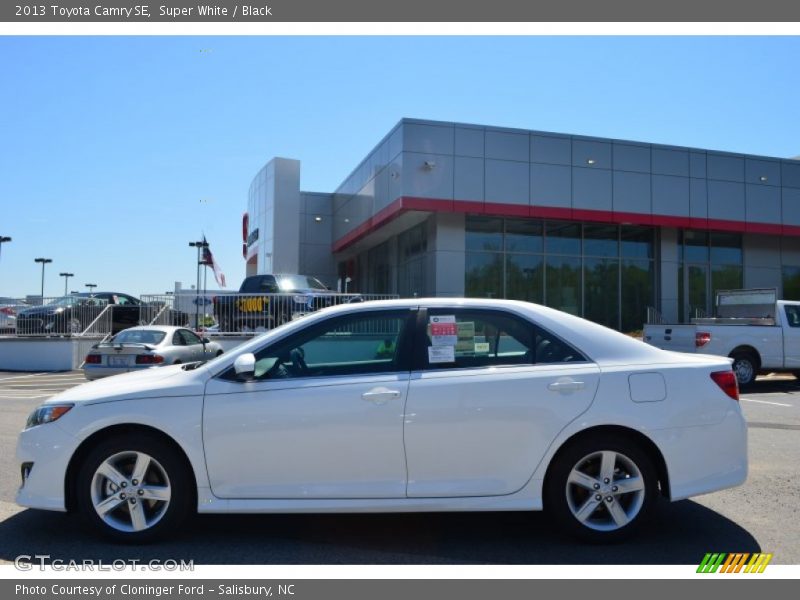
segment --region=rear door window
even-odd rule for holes
[[[572,346],[551,333],[521,317],[500,310],[435,308],[428,311],[421,348],[424,355],[418,357],[422,367],[426,369],[478,368],[483,367],[513,366],[575,362],[585,362],[586,358]]]

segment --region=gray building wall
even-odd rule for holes
[[[743,283],[746,287],[775,287],[782,293],[782,266],[800,266],[800,161],[602,138],[454,123],[403,119],[385,136],[332,194],[299,191],[299,162],[273,158],[251,184],[251,205],[267,206],[273,218],[268,224],[263,214],[254,222],[263,227],[258,270],[297,271],[315,275],[334,288],[339,262],[353,260],[357,270],[356,285],[365,290],[369,249],[386,242],[391,262],[390,292],[398,292],[398,234],[423,221],[429,241],[425,258],[425,285],[428,294],[460,296],[464,294],[465,246],[465,214],[479,214],[656,226],[657,302],[665,319],[676,321],[682,300],[678,295],[680,229],[735,231],[742,235]],[[267,245],[274,253],[268,266]]]

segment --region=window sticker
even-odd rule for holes
[[[455,351],[454,346],[450,345],[446,346],[434,346],[428,347],[429,364],[442,363],[451,363],[455,362]]]
[[[455,316],[452,315],[446,316],[434,316],[430,317],[430,322],[429,327],[432,345],[437,347],[440,346],[448,346],[455,347],[458,339],[458,327],[455,321]]]
[[[429,321],[431,324],[440,323],[456,323],[455,315],[437,315],[429,317]]]
[[[457,340],[455,344],[455,350],[461,353],[474,351],[475,337],[475,322],[461,322],[457,324]]]
[[[487,342],[475,342],[474,347],[474,352],[477,354],[488,354],[490,351],[490,344]]]

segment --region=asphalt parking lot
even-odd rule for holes
[[[153,545],[134,547],[111,545],[87,535],[77,516],[21,509],[13,501],[19,478],[14,452],[17,435],[30,411],[49,396],[85,381],[81,373],[22,374],[0,372],[0,562],[12,561],[20,554],[46,554],[61,560],[170,559],[192,560],[199,564],[698,564],[707,551],[774,553],[773,563],[800,564],[800,542],[796,533],[800,511],[797,500],[800,493],[800,383],[791,376],[761,377],[754,387],[742,395],[741,403],[749,425],[750,475],[745,486],[671,504],[664,502],[658,515],[636,539],[614,546],[585,546],[563,537],[542,513],[475,513],[382,515],[208,515],[191,519],[177,539]]]

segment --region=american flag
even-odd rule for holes
[[[221,287],[226,287],[225,276],[214,258],[209,246],[205,245],[202,252],[202,259],[200,264],[211,266],[217,283]],[[205,235],[203,238],[204,243],[206,242]]]

